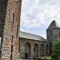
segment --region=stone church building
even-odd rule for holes
[[[57,39],[60,38],[60,26],[55,22],[57,21],[52,21],[52,22],[48,28],[47,31],[47,39],[44,39],[43,37],[36,35],[24,32],[20,32],[22,31],[19,32],[20,20],[21,10],[21,2],[23,1],[19,0],[0,0],[0,58],[4,59],[5,60],[11,60],[15,59],[19,56],[23,58],[29,58],[34,57],[32,58],[36,57],[45,56],[50,54],[50,47],[51,45],[50,44],[52,41]]]
[[[19,34],[20,39],[19,37],[20,41],[20,57],[23,58],[34,58],[42,56],[48,56],[50,54],[50,50],[49,41],[40,36],[28,33],[20,31],[20,36]]]
[[[54,19],[49,26],[46,31],[47,35],[47,39],[44,38],[40,36],[28,33],[20,31],[19,36],[20,38],[19,39],[20,49],[19,47],[20,51],[20,57],[23,58],[34,58],[42,56],[47,56],[51,54],[51,45],[52,41],[54,41],[60,38],[60,27],[56,21]]]

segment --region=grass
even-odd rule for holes
[[[19,58],[21,59],[15,59],[18,60],[25,60],[23,59]]]
[[[46,58],[48,60],[52,60],[51,57],[52,56],[44,56],[44,58]],[[19,59],[15,59],[18,60],[26,60],[21,58]],[[41,57],[36,57],[39,58],[43,58]]]
[[[48,60],[52,60],[51,57],[52,56],[47,56],[43,57],[46,58]],[[21,58],[19,59],[15,59],[18,60],[25,60]],[[36,57],[39,58],[43,58],[41,57]]]
[[[45,56],[46,59],[51,60],[51,56]]]
[[[46,56],[44,57],[36,57],[39,58],[46,58],[47,60],[51,60],[51,56]],[[19,59],[15,59],[18,60],[25,60],[21,58]]]

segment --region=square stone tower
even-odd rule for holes
[[[47,39],[50,43],[50,55],[52,52],[52,42],[60,38],[60,27],[56,21],[54,20],[53,20],[46,31],[47,33]]]
[[[60,38],[60,27],[56,21],[54,20],[53,20],[47,30],[47,40],[51,42]]]
[[[0,0],[0,38],[1,42],[0,53],[0,57],[5,59],[6,60],[11,60],[15,58],[17,58],[19,51],[19,38],[18,34],[19,30],[20,21],[21,7],[21,0]]]

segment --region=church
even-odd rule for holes
[[[25,59],[30,58],[34,58],[42,56],[49,56],[50,52],[50,50],[49,52],[50,48],[49,41],[44,38],[40,36],[28,33],[20,31],[19,39],[20,43],[20,57],[23,58],[27,58]]]
[[[56,40],[60,38],[60,27],[56,21],[54,19],[46,30],[47,35],[47,39],[44,38],[40,36],[33,34],[25,32],[20,31],[19,35],[20,49],[20,57],[23,58],[34,58],[44,56],[49,56],[51,53],[51,43]]]
[[[60,38],[60,27],[56,22],[55,20],[53,21],[52,22],[49,27],[48,27],[46,31],[47,33],[47,39],[44,38],[40,36],[32,34],[25,32],[19,31],[20,27],[19,29],[20,25],[20,21],[21,11],[21,4],[22,0],[0,0],[0,58],[1,58],[5,60],[12,60],[18,58],[18,56],[22,58],[28,58],[26,59],[31,58],[33,58],[42,56],[46,56],[50,55],[51,51],[50,52],[51,48],[51,42],[55,40]]]

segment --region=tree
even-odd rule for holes
[[[57,40],[52,42],[52,55],[51,56],[52,60],[59,60],[60,54],[60,39]]]

